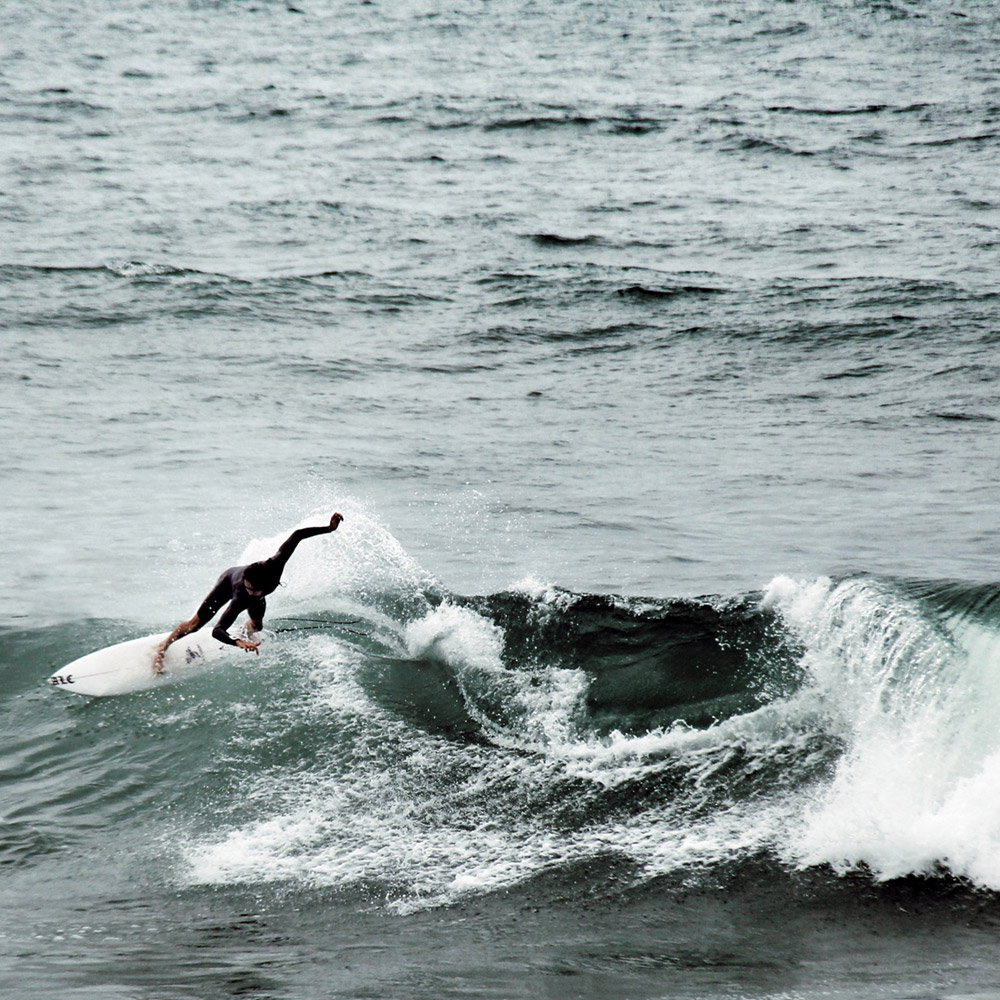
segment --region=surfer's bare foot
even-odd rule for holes
[[[162,675],[164,671],[163,662],[166,650],[165,647],[159,647],[155,655],[152,666],[154,675]]]

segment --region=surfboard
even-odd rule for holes
[[[169,647],[165,656],[163,674],[154,674],[152,664],[156,649],[169,632],[125,641],[87,654],[65,665],[48,678],[48,684],[64,691],[91,696],[113,696],[157,688],[201,673],[215,662],[236,655],[244,658],[252,654],[213,639],[210,635],[193,634],[178,640]],[[255,633],[255,641],[265,639],[264,633]]]

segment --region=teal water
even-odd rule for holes
[[[0,985],[26,998],[425,997],[989,997],[996,988],[998,633],[996,575],[998,247],[996,11],[990,3],[590,4],[183,3],[8,4],[0,14],[0,406],[3,558],[0,562]],[[302,543],[268,609],[277,643],[186,683],[130,697],[88,700],[45,687],[50,672],[91,649],[171,627],[191,614],[224,567],[269,555],[290,530],[339,510],[347,518],[337,535]]]

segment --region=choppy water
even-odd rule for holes
[[[12,3],[0,10],[0,399],[3,555],[0,565],[0,984],[17,997],[885,997],[993,995],[998,974],[1000,621],[995,570],[1000,236],[998,14],[992,3],[451,3]],[[269,606],[280,639],[260,656],[158,692],[93,702],[44,688],[47,673],[91,648],[169,627],[191,613],[223,567],[269,554],[288,531],[340,508],[347,518],[337,535],[302,544]]]

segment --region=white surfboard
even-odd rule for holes
[[[157,648],[169,632],[126,641],[85,655],[64,666],[49,677],[49,684],[62,690],[83,695],[96,696],[119,695],[151,689],[194,676],[202,672],[215,661],[234,655],[245,657],[254,655],[220,642],[209,635],[192,634],[176,641],[168,649],[164,659],[164,672],[158,675],[153,672],[152,662]],[[255,633],[254,641],[265,639],[264,633]]]

